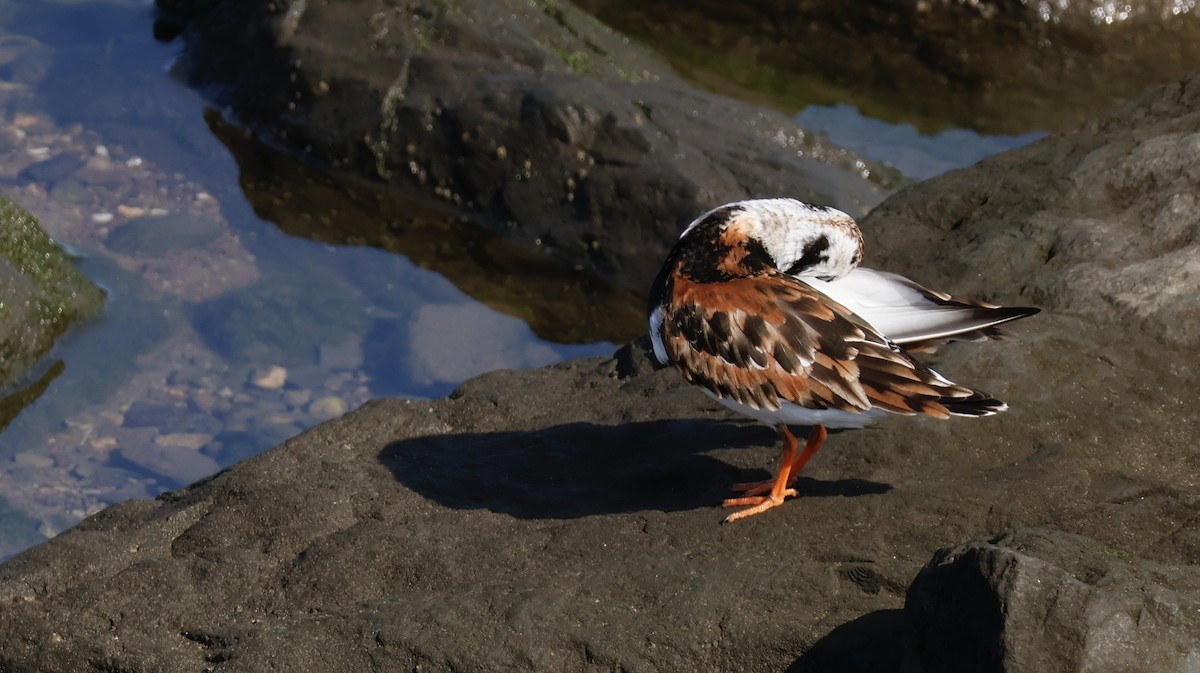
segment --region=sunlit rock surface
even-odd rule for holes
[[[1071,131],[986,160],[973,167],[935,178],[895,195],[862,222],[870,243],[866,262],[890,266],[933,284],[955,282],[959,292],[1031,302],[1052,311],[1110,324],[1130,325],[1173,345],[1200,345],[1200,163],[1200,75],[1154,90]],[[1179,358],[1173,365],[1195,375],[1194,358]]]

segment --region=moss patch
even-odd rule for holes
[[[77,271],[65,250],[53,241],[33,216],[7,198],[0,197],[0,390],[27,373],[30,366],[50,349],[56,339],[73,323],[96,316],[103,306],[104,292]]]

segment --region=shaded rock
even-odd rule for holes
[[[0,430],[6,429],[15,417],[26,407],[35,401],[47,390],[49,386],[64,370],[65,366],[62,360],[56,360],[47,367],[40,375],[22,388],[0,398]]]
[[[867,164],[840,149],[819,145],[784,115],[699,91],[681,82],[649,56],[567,3],[476,0],[454,3],[416,2],[397,9],[382,0],[332,4],[258,0],[254,2],[170,3],[208,9],[190,25],[178,69],[194,85],[225,91],[220,97],[248,124],[328,164],[418,189],[480,214],[489,229],[568,266],[590,269],[626,288],[646,289],[668,247],[688,220],[719,203],[752,195],[787,194],[861,214],[881,198],[884,190],[865,179]]]
[[[989,540],[979,540],[940,550],[914,581],[907,596],[906,610],[916,636],[915,652],[923,671],[1009,671],[1131,673],[1136,671],[1183,672],[1196,670],[1200,663],[1200,566],[1155,564],[1087,538],[1049,529],[1019,529]]]
[[[0,76],[15,86],[8,87],[0,98],[6,101],[11,97],[13,89],[28,94],[28,88],[36,86],[45,78],[53,60],[53,49],[29,36],[6,33],[0,36]]]
[[[279,362],[315,364],[321,344],[341,342],[364,331],[368,323],[365,300],[361,291],[336,274],[316,266],[295,267],[263,270],[271,276],[271,283],[260,282],[240,292],[226,294],[191,307],[192,320],[208,345],[230,360],[259,366],[263,363]]]
[[[312,390],[308,388],[286,390],[283,397],[284,401],[288,406],[293,408],[297,407],[301,407],[309,403],[312,397]]]
[[[1145,87],[1174,81],[1192,72],[1200,54],[1200,18],[1194,3],[1169,0],[1014,2],[991,0],[960,2],[919,0],[843,3],[814,0],[753,0],[734,4],[713,0],[652,2],[625,0],[580,0],[576,3],[620,31],[643,40],[693,80],[711,88],[766,97],[782,109],[797,110],[813,104],[852,103],[870,117],[910,123],[927,133],[949,127],[967,127],[992,135],[1064,129],[1140,93]]]
[[[787,669],[787,673],[825,673],[831,671],[842,673],[873,673],[877,671],[895,671],[906,655],[909,638],[908,622],[902,610],[880,610],[862,616],[836,628],[806,651],[794,664]]]
[[[279,365],[271,365],[254,371],[250,374],[249,383],[255,387],[262,389],[274,390],[282,388],[286,383],[288,376],[288,369]]]
[[[53,458],[38,453],[26,451],[16,453],[13,457],[13,460],[18,466],[36,468],[46,468],[51,467],[54,463]]]
[[[325,396],[313,401],[308,407],[307,412],[312,416],[323,421],[340,416],[346,412],[347,407],[345,401],[338,397],[334,396]]]
[[[93,202],[93,195],[86,185],[73,177],[54,182],[49,192],[50,198],[57,202],[73,204],[84,206],[90,206]],[[95,213],[92,220],[97,222],[96,217],[102,217],[103,213]]]
[[[210,444],[214,436],[206,433],[187,432],[158,435],[153,442],[158,445],[170,449],[184,449],[196,451]]]
[[[331,370],[355,370],[362,366],[364,357],[361,338],[355,337],[338,344],[322,344],[319,348],[318,362],[320,367]]]
[[[100,312],[105,294],[75,269],[65,251],[54,243],[31,215],[6,198],[0,197],[0,389],[27,374],[31,366],[50,349],[54,342],[72,323],[89,319]]]

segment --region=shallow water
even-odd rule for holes
[[[148,497],[199,479],[377,396],[439,397],[470,376],[497,368],[534,367],[572,357],[606,353],[641,328],[640,299],[579,274],[547,267],[535,256],[502,243],[454,212],[320,172],[240,135],[198,95],[171,79],[167,69],[179,45],[157,43],[152,35],[153,9],[146,2],[24,0],[0,9],[0,22],[20,54],[0,70],[15,83],[0,99],[0,130],[19,140],[0,166],[0,191],[39,216],[50,234],[81,256],[81,269],[110,292],[103,318],[68,334],[36,373],[33,400],[0,434],[0,558],[17,553],[115,501]],[[927,177],[1033,138],[982,138],[965,130],[930,137],[862,117],[851,107],[837,106],[801,112],[800,122],[914,177]],[[55,157],[72,157],[61,171],[44,170]]]
[[[984,136],[965,129],[953,129],[925,136],[908,124],[893,124],[863,116],[854,106],[842,104],[833,106],[809,106],[796,117],[797,123],[806,128],[825,135],[830,142],[854,151],[866,158],[882,162],[898,170],[912,180],[923,180],[957,168],[971,165],[988,156],[1030,143],[1045,136],[1044,132],[1030,133],[1012,136]]]

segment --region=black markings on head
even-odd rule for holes
[[[757,239],[748,239],[744,246],[747,254],[739,261],[747,275],[755,275],[775,268],[774,261],[761,241]]]
[[[747,238],[731,244],[723,227],[731,215],[740,212],[740,207],[711,214],[699,223],[678,242],[668,259],[668,264],[675,263],[679,273],[698,283],[724,282],[734,278],[760,275],[774,268],[774,262],[761,241],[753,238]]]
[[[794,275],[828,260],[828,256],[827,252],[830,246],[829,238],[823,234],[807,245],[801,257],[792,264],[785,272],[787,275]]]
[[[725,223],[744,210],[740,205],[730,205],[724,207],[718,208],[711,212],[692,228],[696,230],[713,229],[718,229]]]

